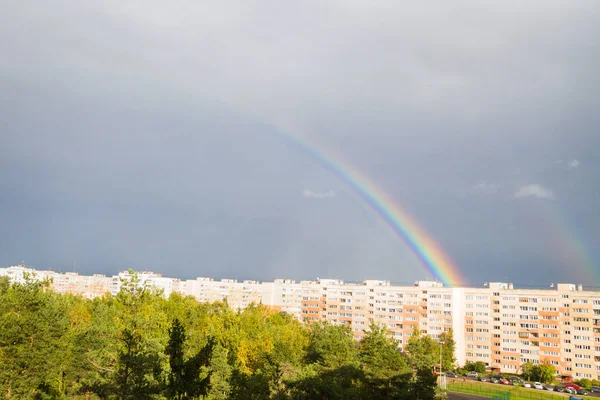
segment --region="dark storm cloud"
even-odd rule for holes
[[[325,145],[362,170],[419,219],[473,282],[495,279],[520,281],[571,279],[562,263],[547,255],[554,242],[539,225],[538,209],[530,201],[552,201],[551,210],[573,225],[593,260],[598,260],[599,192],[598,80],[600,23],[596,1],[458,2],[406,6],[393,2],[304,2],[287,5],[279,2],[221,2],[209,6],[194,2],[86,2],[58,1],[49,3],[9,2],[0,16],[0,110],[0,265],[25,261],[40,267],[66,268],[75,261],[86,271],[114,272],[121,267],[147,268],[182,276],[210,275],[265,279],[280,276],[307,278],[329,274],[348,279],[377,278],[405,281],[425,276],[411,253],[340,180],[276,134],[289,131]],[[326,201],[309,202],[297,193],[307,190],[337,194]],[[525,197],[546,190],[553,196]]]

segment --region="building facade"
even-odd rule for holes
[[[519,373],[521,365],[526,362],[538,363],[549,362],[556,368],[558,374],[574,378],[600,379],[600,292],[584,290],[581,285],[558,284],[546,289],[519,289],[508,283],[492,282],[481,288],[458,288],[444,287],[440,282],[420,281],[411,286],[392,286],[389,281],[367,280],[361,283],[347,283],[338,279],[321,279],[297,282],[289,279],[277,279],[272,282],[241,281],[226,279],[199,278],[181,281],[150,272],[138,272],[137,284],[158,289],[166,296],[176,293],[192,296],[201,302],[226,301],[235,310],[259,303],[278,311],[290,314],[307,324],[327,321],[333,324],[349,326],[356,340],[362,338],[372,322],[386,327],[401,349],[405,347],[415,328],[437,340],[443,332],[453,332],[457,365],[463,365],[468,361],[481,361],[494,371]],[[29,279],[50,279],[52,289],[60,293],[72,293],[89,299],[105,295],[116,295],[124,283],[131,282],[132,273],[125,271],[111,277],[101,275],[85,276],[74,273],[58,273],[50,271],[38,271],[21,266],[0,268],[0,275],[8,276],[12,282],[22,283]]]

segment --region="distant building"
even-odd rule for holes
[[[384,280],[367,280],[361,283],[347,283],[339,279],[321,279],[297,282],[289,279],[277,279],[272,282],[242,281],[227,279],[198,278],[182,281],[151,272],[137,272],[138,284],[159,290],[167,297],[174,293],[192,296],[200,302],[227,301],[232,308],[238,310],[253,304],[262,304],[277,311],[285,312],[308,324],[327,321],[333,324],[349,326],[356,340],[361,340],[372,321],[387,328],[400,347],[404,348],[416,327],[436,340],[443,333],[452,330],[456,344],[455,355],[459,366],[468,361],[482,361],[492,371],[519,373],[521,364],[548,362],[555,366],[558,375],[572,379],[600,379],[600,292],[583,290],[582,285],[564,284],[551,285],[549,289],[515,289],[512,283],[496,282],[486,283],[483,288],[448,288],[438,282],[418,281],[412,286],[395,286]],[[71,293],[90,299],[108,294],[117,295],[124,283],[132,281],[132,273],[125,271],[111,277],[101,275],[85,276],[74,273],[58,273],[51,271],[38,271],[21,265],[0,269],[0,275],[8,276],[12,282],[24,283],[28,279],[52,279],[51,288],[60,293]]]

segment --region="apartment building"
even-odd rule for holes
[[[116,296],[120,291],[122,286],[126,284],[134,284],[140,287],[147,287],[162,291],[162,292],[165,297],[169,297],[180,284],[179,279],[164,277],[160,274],[148,271],[137,272],[133,273],[132,271],[123,271],[111,278],[111,282],[110,291],[111,295]],[[133,282],[134,276],[136,276],[137,282]]]
[[[302,291],[302,285],[294,280],[288,279],[277,279],[272,282],[262,282],[261,303],[277,311],[284,312],[293,315],[300,320],[302,320],[302,308],[301,310],[303,296]]]
[[[50,288],[58,293],[64,294],[68,293],[76,295],[80,295],[86,298],[91,299],[105,295],[111,292],[112,278],[101,274],[95,274],[91,276],[80,275],[73,272],[63,273],[65,274],[55,273],[48,276],[53,279]]]
[[[482,361],[493,371],[518,373],[522,364],[526,362],[539,363],[548,362],[554,365],[559,375],[576,379],[600,379],[600,292],[584,290],[581,285],[565,284],[552,285],[547,289],[533,289],[515,288],[511,283],[491,282],[479,288],[460,288],[444,287],[440,282],[420,281],[411,286],[398,286],[384,280],[367,280],[360,283],[347,283],[340,279],[321,279],[297,282],[289,279],[277,279],[271,282],[245,281],[226,279],[199,278],[181,281],[150,272],[139,272],[138,283],[159,289],[167,296],[174,292],[195,297],[200,302],[227,301],[230,306],[237,310],[259,303],[294,316],[309,325],[322,321],[349,326],[356,340],[361,340],[372,321],[386,327],[398,342],[399,347],[404,348],[416,327],[436,340],[443,333],[452,330],[456,344],[455,355],[459,366],[468,361]],[[60,274],[50,271],[37,271],[21,266],[0,268],[0,275],[6,275],[14,282],[25,282],[28,276],[38,279],[52,278],[51,288],[61,293],[71,293],[93,298],[109,293],[116,295],[124,283],[132,280],[131,272],[123,272],[111,277],[100,275],[84,276],[73,273]]]
[[[227,301],[230,307],[237,310],[242,309],[252,304],[260,304],[262,301],[262,285],[259,281],[247,280],[240,282],[233,279],[223,279],[217,282],[211,278],[200,277],[193,280],[182,281],[176,291],[181,294],[195,297],[199,302],[204,302]]]

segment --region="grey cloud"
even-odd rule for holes
[[[580,164],[578,160],[574,159],[575,160],[571,160],[567,165],[569,169],[571,169],[576,168],[580,166]]]
[[[573,222],[593,253],[598,232],[598,127],[600,55],[594,41],[600,34],[596,1],[507,1],[496,4],[467,1],[419,3],[336,1],[215,3],[140,1],[79,2],[63,0],[50,3],[8,2],[0,16],[0,45],[0,219],[7,221],[0,233],[0,265],[29,258],[40,264],[70,265],[75,257],[84,258],[90,270],[124,266],[162,268],[180,262],[179,272],[192,275],[202,266],[207,273],[241,275],[251,268],[259,278],[302,271],[308,277],[326,269],[347,279],[362,277],[367,269],[394,280],[410,280],[421,275],[418,262],[398,237],[391,237],[377,214],[314,157],[288,143],[279,133],[294,134],[317,146],[326,158],[342,159],[369,179],[423,225],[473,281],[485,281],[507,264],[518,278],[526,268],[561,275],[561,266],[543,255],[547,237],[535,219],[541,211],[501,193],[517,186],[524,196],[548,196],[548,187],[558,194],[551,204]],[[352,194],[332,201],[312,202],[291,194],[302,188],[331,188]],[[508,224],[540,241],[525,247],[503,228]],[[538,187],[521,188],[527,182],[538,182]],[[321,229],[325,217],[329,229]]]
[[[336,193],[332,190],[331,190],[324,192],[317,192],[307,189],[306,189],[302,191],[302,195],[307,198],[322,199],[335,197]]]
[[[537,197],[538,198],[553,199],[554,195],[552,191],[538,184],[530,184],[522,187],[514,193],[513,198]]]

